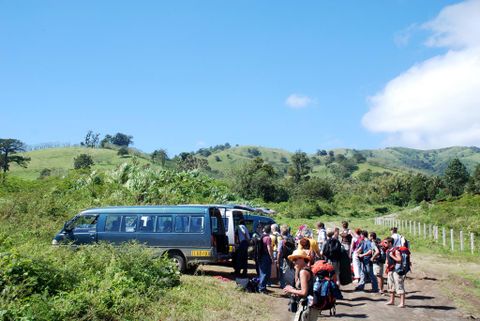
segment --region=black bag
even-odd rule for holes
[[[253,239],[254,247],[255,250],[254,251],[255,258],[258,260],[259,259],[263,256],[265,251],[263,243],[263,238],[267,236],[268,235],[263,235],[259,238],[255,238]]]
[[[337,261],[340,259],[342,246],[340,242],[336,239],[331,238],[326,241],[325,248],[323,255],[328,259],[332,260]]]
[[[296,298],[292,296],[291,296],[288,303],[288,311],[294,313],[296,313],[298,309],[298,302]]]
[[[282,249],[282,257],[287,260],[288,260],[288,256],[292,254],[296,247],[295,246],[295,242],[292,236],[288,236],[284,241],[284,243]]]

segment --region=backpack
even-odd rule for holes
[[[342,247],[340,243],[337,239],[330,239],[328,240],[327,240],[324,248],[323,255],[329,259],[339,260],[340,259],[341,251]]]
[[[384,264],[386,261],[386,253],[382,247],[378,245],[377,244],[378,251],[379,249],[379,254],[376,258],[376,262],[380,264]]]
[[[402,245],[400,246],[405,247],[408,249],[410,248],[409,245],[409,241],[403,236],[401,236],[401,241]]]
[[[331,315],[336,315],[336,299],[344,299],[338,287],[333,280],[323,277],[316,275],[315,280],[313,284],[313,301],[312,306],[320,310],[329,310]]]
[[[284,240],[284,243],[282,247],[282,258],[288,260],[288,256],[292,254],[296,247],[295,244],[295,242],[292,236],[288,235]]]
[[[410,252],[408,248],[404,246],[402,246],[395,249],[400,252],[401,256],[401,262],[396,264],[395,263],[395,267],[394,271],[401,276],[405,275],[409,272],[411,271]]]
[[[254,238],[253,242],[254,244],[254,254],[258,261],[265,253],[264,245],[263,242],[263,238],[269,235],[263,235],[259,238]]]

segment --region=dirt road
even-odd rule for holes
[[[415,320],[419,321],[454,320],[460,320],[480,318],[480,302],[474,297],[469,296],[465,288],[469,285],[457,278],[462,269],[467,269],[480,278],[480,270],[478,265],[471,263],[455,265],[445,259],[432,255],[422,255],[420,260],[413,255],[412,259],[414,268],[406,280],[407,300],[407,308],[400,308],[393,306],[386,306],[387,296],[367,292],[353,292],[354,286],[350,285],[342,288],[344,299],[338,301],[336,318],[344,320],[355,320],[359,319],[374,320],[405,321]],[[283,291],[276,286],[271,288],[269,304],[270,302],[272,311],[277,311],[270,320],[286,321],[292,319],[294,315],[287,311],[287,298],[283,296]],[[204,266],[201,273],[205,274],[230,276],[231,268],[220,266]],[[328,311],[324,311],[325,319],[330,317]],[[254,276],[255,270],[248,271]],[[458,300],[451,299],[456,296]]]

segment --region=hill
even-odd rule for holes
[[[476,147],[461,147],[459,146],[446,148],[429,150],[421,150],[399,147],[393,147],[384,149],[372,150],[365,150],[359,151],[367,158],[367,162],[375,166],[398,169],[419,171],[428,174],[442,175],[451,160],[458,157],[471,173],[475,166],[480,163],[480,148]]]
[[[54,175],[64,175],[69,169],[73,169],[73,162],[74,158],[81,154],[87,154],[91,156],[95,164],[92,168],[97,169],[112,169],[132,158],[131,156],[122,157],[118,155],[116,150],[108,149],[95,149],[83,147],[64,147],[60,148],[51,148],[38,150],[22,153],[22,155],[27,156],[31,158],[27,168],[23,168],[13,164],[11,166],[11,173],[15,176],[27,179],[37,179],[43,169],[50,169]],[[150,164],[150,160],[148,159],[148,155],[143,155],[139,152],[136,156],[140,164]]]
[[[429,150],[421,150],[399,147],[391,147],[383,149],[362,150],[348,149],[332,149],[334,155],[342,154],[349,158],[356,154],[361,154],[367,161],[358,164],[358,169],[353,173],[354,177],[364,171],[397,173],[410,171],[423,173],[431,175],[442,175],[449,162],[454,158],[459,158],[472,173],[476,165],[480,163],[480,148],[474,147],[453,147]],[[52,173],[61,175],[73,167],[73,158],[83,153],[91,155],[95,163],[94,168],[103,169],[111,169],[128,160],[132,156],[122,157],[118,156],[116,150],[106,149],[95,149],[80,147],[66,147],[62,148],[52,148],[27,152],[23,154],[32,158],[27,169],[11,165],[11,173],[16,176],[28,179],[36,179],[44,168],[52,169]],[[272,165],[279,174],[286,174],[291,161],[292,152],[281,149],[258,146],[238,146],[222,150],[214,151],[206,158],[197,153],[196,156],[205,158],[212,170],[211,175],[218,177],[229,176],[232,170],[247,162],[252,160],[256,157],[261,157]],[[310,155],[313,161],[312,176],[324,176],[331,175],[324,163],[326,156]],[[133,151],[141,164],[150,164],[149,155],[138,151]],[[168,160],[167,167],[173,167],[173,162]]]

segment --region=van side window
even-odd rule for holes
[[[121,218],[121,216],[119,215],[109,215],[106,217],[105,230],[107,232],[118,232],[120,228]]]
[[[160,233],[171,233],[172,231],[172,216],[168,215],[170,216],[158,216],[157,219],[157,227],[156,231]]]
[[[188,232],[189,232],[189,224],[190,216],[184,215],[179,215],[181,216],[176,216],[175,221],[175,232],[183,233]]]
[[[190,222],[190,232],[193,233],[203,233],[204,231],[204,216],[192,216]]]
[[[128,216],[123,216],[122,227],[121,231],[124,232],[131,233],[136,232],[137,220],[137,215],[130,215]]]
[[[142,215],[140,216],[139,227],[139,232],[153,232],[154,230],[154,228],[155,216],[151,215]]]

